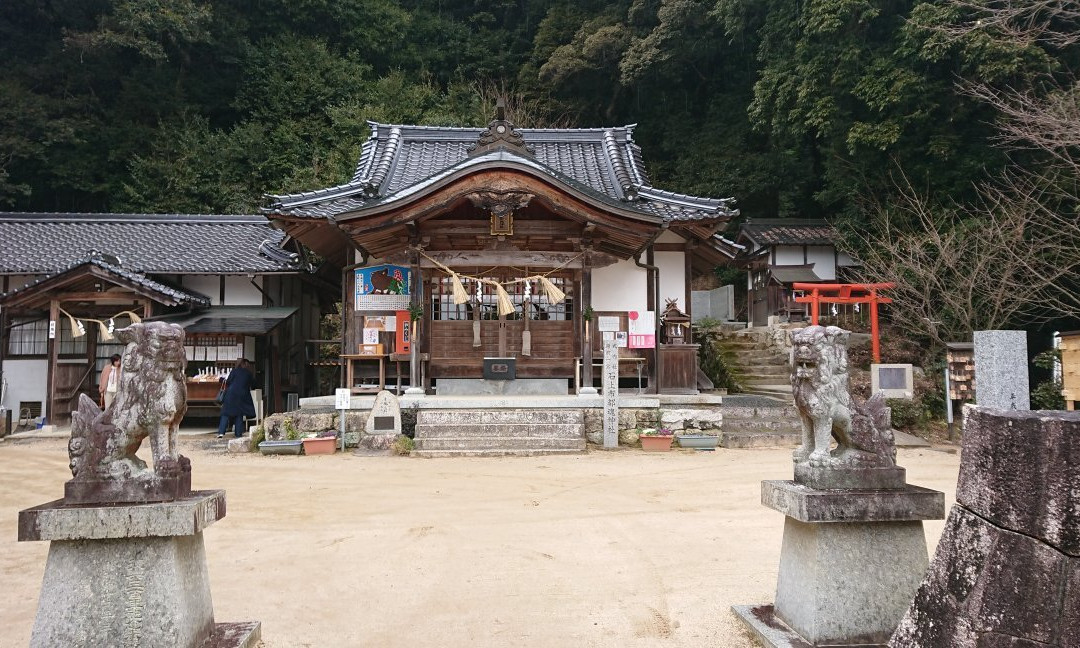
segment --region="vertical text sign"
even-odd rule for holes
[[[618,448],[618,425],[619,421],[618,400],[618,373],[619,369],[617,340],[612,339],[603,341],[603,365],[602,384],[604,408],[603,413],[603,444],[605,448]]]

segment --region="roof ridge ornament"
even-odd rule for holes
[[[515,125],[506,119],[506,105],[505,98],[501,97],[497,100],[495,117],[481,134],[476,142],[467,149],[469,157],[476,157],[498,149],[505,149],[530,158],[535,158],[535,153],[532,147],[528,146],[521,135],[516,129]]]

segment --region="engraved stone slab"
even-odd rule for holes
[[[848,490],[842,491],[818,490],[790,481],[768,480],[762,482],[762,504],[797,520],[808,523],[831,522],[885,522],[931,520],[943,519],[945,515],[944,496],[942,492],[915,486],[908,486],[901,490]]]
[[[78,540],[188,536],[196,534],[226,515],[225,490],[196,491],[184,499],[163,503],[100,506],[91,505],[68,506],[63,499],[19,511],[18,541],[63,540]]]
[[[619,375],[618,348],[616,339],[603,341],[603,349],[602,384],[604,408],[603,412],[604,448],[616,448],[618,444],[618,434],[619,412],[618,401],[619,389],[618,385]]]
[[[111,646],[119,648],[136,648],[144,646],[173,646],[194,648],[210,637],[214,626],[213,611],[202,533],[185,536],[98,540],[55,541],[51,543],[36,617],[30,644],[32,648],[62,646]]]
[[[976,404],[981,407],[1005,410],[1030,410],[1029,397],[1028,362],[1026,336],[1025,331],[1007,330],[975,331],[973,335],[976,379],[975,389]]]
[[[401,433],[401,414],[398,398],[390,392],[385,390],[378,393],[366,423],[365,429],[366,435],[380,435],[395,436]]]
[[[1000,527],[1035,538],[1071,556],[1080,556],[1080,450],[1080,412],[1028,412],[987,410],[983,407],[966,406],[962,458],[957,488],[957,502],[972,512]]]

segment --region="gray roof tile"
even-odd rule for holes
[[[173,299],[179,304],[186,304],[205,307],[211,305],[211,299],[204,295],[179,289],[149,278],[139,273],[113,265],[101,259],[91,257],[75,263],[68,267],[39,278],[21,287],[4,294],[0,294],[0,301],[25,291],[86,264],[95,265],[108,273],[167,296]]]
[[[0,274],[37,274],[58,272],[86,260],[92,251],[119,257],[125,271],[156,274],[211,274],[295,272],[300,268],[294,255],[280,249],[285,236],[283,232],[273,229],[265,217],[257,215],[74,214],[68,213],[0,213]]]
[[[615,128],[568,129],[516,129],[535,153],[536,161],[562,180],[568,179],[589,189],[603,200],[619,208],[675,221],[688,221],[731,217],[738,213],[731,199],[702,198],[660,190],[651,186],[643,166],[640,149],[632,140],[634,125]],[[475,143],[484,129],[479,128],[435,127],[370,123],[372,136],[365,142],[354,175],[349,183],[317,191],[269,196],[271,205],[263,210],[267,214],[305,218],[330,218],[389,200],[396,195],[468,160],[468,147]]]
[[[779,245],[833,245],[838,235],[833,227],[823,220],[789,219],[755,219],[742,224],[738,239],[747,239],[760,246]]]

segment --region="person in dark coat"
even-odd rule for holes
[[[254,378],[249,361],[241,358],[224,382],[225,393],[221,408],[221,413],[217,437],[223,438],[231,420],[232,421],[235,435],[238,439],[244,435],[244,417],[254,417],[256,413],[251,393]]]

